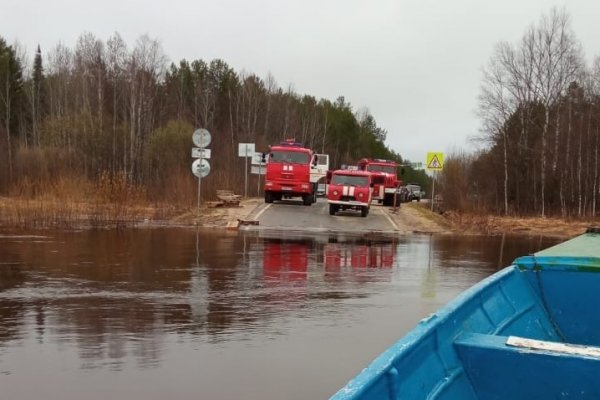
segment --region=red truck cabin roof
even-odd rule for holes
[[[337,175],[358,176],[371,176],[371,173],[367,171],[359,170],[354,170],[341,169],[333,171],[333,174]]]
[[[269,158],[269,163],[292,163],[303,164],[310,165],[312,158],[312,152],[308,149],[303,148],[287,147],[272,147]]]

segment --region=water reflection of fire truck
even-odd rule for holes
[[[300,242],[267,241],[264,243],[263,258],[263,275],[265,279],[296,281],[303,281],[307,279],[308,261],[310,251],[310,247],[308,243]]]
[[[325,245],[324,250],[324,259],[326,268],[331,269],[346,267],[358,267],[391,268],[394,263],[396,248],[396,243],[374,243],[370,244],[348,243],[330,243]]]

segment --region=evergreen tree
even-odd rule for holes
[[[10,182],[12,180],[13,168],[12,137],[17,135],[19,119],[20,116],[18,112],[21,108],[21,98],[23,86],[22,75],[22,68],[13,48],[7,45],[3,38],[0,37],[0,130],[4,131],[6,154],[6,161],[7,165],[2,169],[8,172],[6,176]]]
[[[32,79],[32,127],[33,144],[39,146],[40,142],[40,125],[45,113],[45,86],[44,79],[45,81],[43,66],[41,51],[39,44],[38,44],[36,53],[34,59]]]

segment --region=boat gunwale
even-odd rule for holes
[[[583,272],[600,272],[600,256],[563,256],[557,255],[547,256],[534,254],[529,256],[519,257],[508,266],[483,279],[460,293],[444,306],[420,321],[407,333],[377,356],[370,364],[348,382],[332,396],[330,400],[358,399],[364,395],[393,369],[397,371],[394,362],[402,359],[416,349],[419,343],[424,341],[431,335],[436,333],[438,328],[448,321],[458,310],[481,295],[484,290],[495,285],[499,285],[510,276],[517,273],[548,271]],[[571,240],[576,240],[580,237],[599,236],[594,232],[590,232]],[[453,342],[458,337],[452,337]],[[542,307],[547,310],[545,303]]]
[[[393,362],[407,355],[416,348],[417,344],[436,332],[437,327],[449,320],[454,313],[471,300],[477,298],[480,294],[482,289],[498,284],[512,274],[523,272],[516,265],[511,264],[464,290],[448,303],[437,311],[419,321],[416,326],[385,350],[357,375],[353,378],[333,396],[330,400],[340,400],[350,398],[357,398],[377,383],[379,378],[388,373],[391,368],[395,368]]]

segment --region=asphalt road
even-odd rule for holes
[[[368,216],[363,218],[358,211],[340,211],[333,216],[329,215],[328,202],[323,198],[318,198],[318,202],[308,206],[303,206],[300,200],[277,201],[271,204],[263,204],[254,211],[252,217],[260,222],[251,229],[269,229],[297,231],[363,233],[372,231],[381,232],[395,232],[399,230],[397,225],[384,211],[381,205],[372,205]]]

